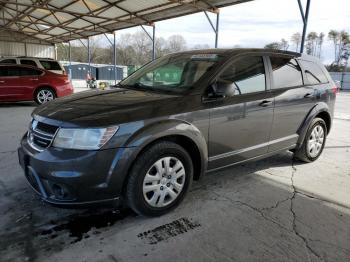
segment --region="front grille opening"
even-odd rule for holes
[[[58,127],[57,126],[53,126],[42,122],[38,122],[37,126],[36,127],[37,130],[47,133],[51,134],[55,134],[56,131]]]
[[[35,149],[41,151],[50,146],[57,130],[59,128],[56,126],[51,125],[41,122],[36,121],[38,120],[33,120],[29,129],[27,140],[28,138],[28,143]]]

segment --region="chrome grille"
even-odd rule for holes
[[[27,139],[29,144],[35,149],[39,151],[41,151],[50,146],[58,128],[58,127],[39,122],[37,120],[33,120],[31,123],[28,133]]]

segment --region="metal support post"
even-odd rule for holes
[[[298,3],[299,7],[303,22],[303,29],[301,43],[300,49],[300,53],[303,53],[304,49],[306,35],[308,22],[309,13],[311,0],[307,0],[305,13],[304,11],[301,2],[301,0],[298,0]]]
[[[208,11],[204,11],[204,13],[206,16],[215,34],[215,48],[219,47],[218,46],[218,42],[219,26],[219,9],[217,9],[216,11],[215,9],[216,17],[216,23],[215,27],[214,25],[207,12]]]
[[[89,38],[88,36],[87,41],[88,57],[88,72],[90,76],[91,77],[92,77],[91,70],[91,58],[90,47],[90,43]]]
[[[152,60],[155,60],[155,24],[153,24],[153,30],[152,45]]]
[[[117,77],[116,64],[116,59],[117,57],[116,52],[117,54],[116,50],[117,52],[116,47],[116,39],[115,30],[113,33],[113,59],[114,69],[113,67],[114,71],[114,81],[116,86],[117,81]]]
[[[156,55],[155,52],[155,24],[153,23],[149,25],[153,27],[152,36],[150,34],[144,27],[143,25],[140,25],[143,30],[150,39],[152,42],[152,60],[154,60]]]
[[[71,44],[69,40],[68,42],[68,48],[69,64],[69,78],[71,81],[72,77],[72,71],[71,56]]]

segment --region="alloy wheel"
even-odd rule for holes
[[[52,91],[51,90],[43,89],[39,91],[37,95],[37,99],[40,104],[41,104],[45,103],[54,99],[54,95]]]

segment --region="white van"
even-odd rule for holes
[[[44,58],[28,57],[23,56],[19,57],[0,57],[0,64],[21,64],[33,66],[50,71],[54,73],[61,74],[65,74],[65,71],[63,66],[57,61],[53,59],[48,58]]]

